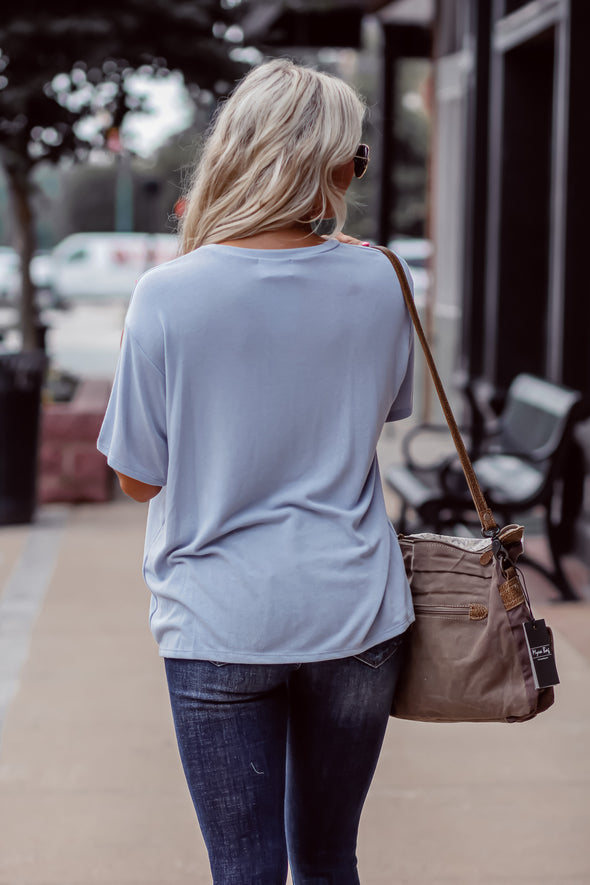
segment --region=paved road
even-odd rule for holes
[[[47,348],[53,367],[89,378],[112,378],[115,371],[126,307],[123,302],[88,303],[76,301],[68,310],[47,310],[43,312],[43,320],[48,325]],[[0,311],[0,328],[16,323],[16,315],[13,309],[4,307]],[[4,344],[7,350],[19,349],[19,338],[15,332],[9,332],[5,338]]]
[[[126,307],[123,303],[88,304],[80,302],[65,311],[47,311],[45,315],[49,328],[47,339],[47,349],[55,367],[86,377],[97,378],[112,378],[116,366]]]

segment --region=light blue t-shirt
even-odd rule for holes
[[[162,656],[233,662],[275,663],[316,661],[353,655],[404,631],[413,620],[411,598],[397,539],[386,515],[375,448],[385,421],[404,418],[412,412],[413,330],[393,267],[380,251],[328,241],[317,246],[280,250],[258,250],[210,244],[146,273],[137,284],[127,316],[118,368],[98,444],[114,470],[163,489],[149,504],[143,575],[152,595],[150,623]]]

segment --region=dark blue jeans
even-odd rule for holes
[[[378,760],[403,655],[404,637],[395,637],[353,658],[301,664],[224,664],[195,660],[166,659],[166,672],[181,759],[208,852],[215,885],[285,885],[289,860],[294,885],[358,885],[356,842],[361,812]]]

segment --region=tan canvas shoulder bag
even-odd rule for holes
[[[412,593],[416,619],[409,636],[406,662],[396,693],[391,715],[406,719],[444,722],[527,721],[554,703],[554,685],[559,681],[555,670],[553,636],[543,620],[536,620],[515,563],[522,550],[523,526],[498,527],[483,495],[426,340],[402,264],[394,253],[383,247],[377,247],[390,260],[396,272],[450,430],[482,528],[482,538],[459,538],[426,533],[398,536]]]

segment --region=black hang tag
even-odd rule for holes
[[[543,619],[527,621],[523,625],[534,676],[535,688],[540,689],[559,684],[559,680],[554,656],[552,636]]]

